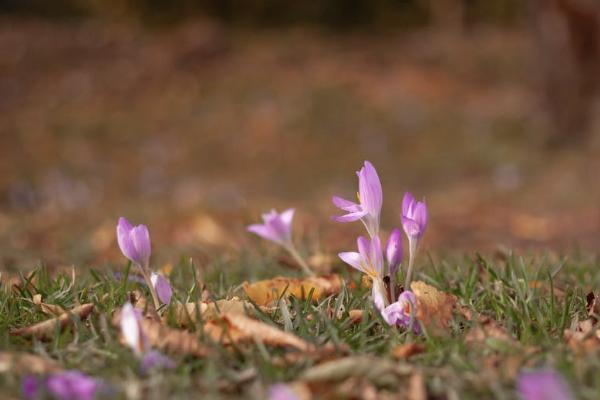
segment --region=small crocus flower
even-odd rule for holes
[[[147,373],[152,370],[159,369],[172,369],[176,367],[176,365],[174,361],[168,357],[159,352],[155,351],[148,351],[143,357],[141,363],[141,368],[143,373]]]
[[[517,379],[517,390],[520,396],[524,400],[571,400],[574,398],[567,383],[562,376],[553,370],[542,370],[538,371],[526,372],[520,374]]]
[[[276,243],[284,247],[297,262],[306,274],[310,276],[315,275],[296,249],[292,240],[292,222],[295,210],[291,208],[281,213],[277,213],[274,209],[270,213],[262,214],[263,224],[254,224],[247,227],[247,231],[257,234],[263,238]]]
[[[381,184],[377,173],[374,167],[369,161],[365,161],[363,166],[357,173],[359,180],[359,189],[358,196],[359,204],[336,196],[331,199],[335,206],[346,212],[345,215],[332,217],[336,222],[351,222],[361,220],[372,238],[378,235],[379,230],[380,216],[383,198]]]
[[[296,392],[289,386],[282,383],[278,383],[271,386],[268,391],[268,400],[300,400],[300,398]]]
[[[412,328],[415,333],[420,333],[421,330],[418,322],[415,318],[417,304],[415,295],[410,291],[405,291],[400,294],[397,301],[384,308],[379,308],[383,318],[390,326],[399,326],[405,328]]]
[[[145,225],[132,226],[127,219],[120,217],[117,227],[117,237],[119,246],[122,252],[128,259],[144,268],[148,268],[151,251],[151,246],[149,232]]]
[[[388,264],[390,278],[393,280],[397,273],[399,267],[402,261],[403,256],[402,235],[400,229],[396,228],[392,232],[389,237],[386,247],[386,257]]]
[[[126,344],[139,356],[145,352],[147,348],[147,340],[141,325],[142,316],[140,311],[135,309],[128,301],[123,307],[121,311],[120,322],[121,333]]]
[[[274,242],[285,247],[293,247],[291,233],[292,222],[295,210],[292,208],[286,210],[280,214],[273,210],[270,212],[262,215],[264,224],[256,224],[248,226],[247,230],[260,236],[263,238]]]
[[[155,290],[160,301],[164,304],[169,304],[173,293],[172,288],[168,281],[162,274],[158,274],[153,272],[151,275],[151,282]]]
[[[99,388],[99,381],[78,371],[67,371],[62,373],[51,375],[46,381],[46,390],[55,398],[61,400],[92,400],[95,396]]]
[[[401,217],[403,228],[408,238],[409,244],[409,264],[406,277],[405,287],[409,287],[412,273],[414,260],[416,255],[418,244],[424,233],[428,222],[428,216],[427,207],[424,201],[416,201],[412,194],[408,192],[404,195],[402,206],[402,215]]]
[[[22,394],[24,399],[31,400],[40,398],[40,391],[41,393],[40,383],[37,377],[32,375],[28,375],[23,378],[21,385]]]

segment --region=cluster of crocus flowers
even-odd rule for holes
[[[307,275],[311,276],[315,275],[297,250],[292,240],[292,223],[295,211],[292,207],[280,213],[274,210],[262,215],[263,224],[254,224],[247,227],[247,231],[254,233],[263,238],[282,246],[296,261]]]
[[[172,288],[164,276],[150,271],[150,266],[151,244],[148,228],[144,225],[133,226],[127,219],[120,217],[116,229],[118,243],[122,253],[133,263],[138,266],[145,281],[149,288],[155,308],[158,310],[161,304],[169,304],[172,296]]]
[[[358,252],[343,252],[338,255],[343,261],[364,273],[372,279],[372,294],[374,303],[387,323],[394,326],[412,327],[415,332],[420,331],[420,327],[415,320],[416,299],[413,293],[407,290],[401,293],[395,302],[395,281],[402,262],[403,252],[402,234],[399,228],[392,230],[387,242],[385,252],[386,269],[379,235],[380,229],[380,218],[383,201],[382,186],[378,175],[373,165],[366,160],[364,165],[357,173],[359,181],[358,203],[334,196],[332,200],[335,205],[347,214],[333,217],[334,221],[343,222],[361,221],[365,227],[370,238],[359,237],[357,241]],[[404,288],[409,288],[416,254],[419,242],[425,232],[428,217],[425,203],[415,200],[411,193],[406,193],[403,200],[401,219],[403,228],[409,243],[409,263],[405,278]],[[386,290],[384,279],[387,270],[390,281],[390,291]]]

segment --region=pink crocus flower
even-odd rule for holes
[[[574,399],[570,389],[567,383],[562,376],[553,370],[540,370],[536,371],[520,373],[517,379],[517,390],[522,400],[570,400]]]
[[[291,208],[279,213],[274,209],[267,213],[262,215],[263,224],[254,224],[247,227],[247,230],[260,236],[263,238],[276,243],[285,247],[293,247],[291,228],[295,209]]]
[[[135,309],[128,301],[122,308],[120,318],[120,326],[122,335],[126,345],[132,349],[138,356],[142,355],[148,348],[148,342],[146,336],[143,331],[141,323],[142,317],[140,310]]]
[[[407,236],[409,243],[409,263],[405,283],[405,287],[409,287],[411,280],[414,262],[419,242],[423,235],[427,226],[428,220],[428,214],[427,207],[424,201],[416,201],[412,194],[408,192],[404,195],[402,206],[402,215],[401,217],[403,228]]]
[[[416,298],[413,292],[409,291],[404,291],[399,296],[396,302],[391,303],[389,306],[379,309],[384,320],[391,326],[398,326],[407,329],[412,327],[413,331],[417,334],[421,332],[420,323],[415,319],[417,305]]]
[[[300,400],[300,398],[294,390],[289,386],[282,383],[278,383],[271,386],[268,391],[268,400]]]
[[[393,299],[395,296],[395,292],[396,278],[398,270],[402,261],[403,255],[403,250],[402,235],[401,230],[397,228],[392,231],[389,237],[386,247],[386,258],[388,265],[388,270],[390,279],[391,293]]]
[[[369,161],[365,161],[363,166],[357,173],[359,181],[358,203],[335,196],[332,199],[335,206],[346,212],[345,215],[332,217],[336,222],[345,222],[362,221],[371,237],[377,236],[379,231],[380,217],[383,199],[381,182],[374,167]]]
[[[119,246],[123,254],[134,263],[139,265],[143,268],[148,268],[151,251],[151,246],[148,228],[144,225],[133,226],[126,218],[121,217],[118,222],[117,229],[117,238]]]
[[[164,275],[152,272],[150,279],[160,301],[164,304],[169,304],[173,293],[172,288],[168,281]]]
[[[62,400],[91,400],[95,398],[97,393],[101,388],[101,382],[77,370],[70,370],[63,372],[52,374],[45,378],[41,378],[31,375],[24,377],[22,384],[22,389],[23,399],[32,400],[46,398],[44,395],[50,395],[53,399]]]

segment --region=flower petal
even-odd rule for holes
[[[137,262],[141,264],[144,268],[148,266],[151,252],[151,248],[150,239],[148,228],[144,225],[139,225],[134,227],[130,235],[133,244],[136,250],[138,258]]]
[[[141,368],[143,373],[146,373],[154,369],[172,369],[176,367],[176,364],[173,360],[159,352],[155,351],[150,351],[143,356],[141,363]]]
[[[155,290],[160,301],[164,304],[169,304],[171,300],[172,294],[172,288],[168,281],[162,274],[158,274],[153,272],[151,275],[151,282]]]
[[[353,222],[359,220],[368,214],[366,211],[357,211],[340,216],[336,216],[332,217],[333,220],[344,223],[347,222]]]
[[[86,375],[78,371],[67,371],[61,373],[52,375],[47,379],[46,384],[49,393],[55,398],[62,400],[92,400],[95,396],[97,390],[99,386],[97,381],[93,378]]]
[[[363,266],[364,261],[360,254],[356,252],[343,252],[338,254],[338,255],[342,261],[343,261],[356,269],[364,273],[365,272]]]
[[[412,238],[418,238],[420,237],[422,232],[421,231],[420,226],[417,222],[412,219],[403,216],[402,218],[402,222],[403,228],[407,236],[411,237]]]
[[[121,312],[120,321],[121,333],[126,344],[138,355],[142,353],[145,349],[145,340],[140,323],[141,315],[130,303],[126,303],[123,307]]]
[[[360,205],[356,203],[342,198],[337,196],[333,196],[332,199],[333,204],[337,207],[345,211],[352,212],[356,212],[361,210]]]
[[[415,199],[411,192],[406,192],[404,195],[402,203],[402,215],[408,217],[409,217],[409,213],[411,208],[413,203],[414,205]]]
[[[271,228],[261,224],[255,224],[247,227],[248,231],[256,234],[267,240],[272,241],[276,243],[281,244],[279,237],[271,230]]]
[[[403,255],[402,234],[400,229],[395,228],[390,235],[386,247],[386,257],[388,264],[390,276],[395,276],[397,272],[399,266],[402,261]]]
[[[373,216],[376,217],[380,215],[382,204],[382,189],[380,180],[374,167],[369,161],[365,161],[364,165],[358,173],[359,179],[359,196],[361,200],[361,204],[366,211]]]
[[[280,214],[280,217],[283,223],[285,224],[288,231],[291,230],[291,226],[295,211],[295,208],[291,208],[284,211]]]
[[[116,228],[117,238],[118,244],[120,248],[122,253],[129,259],[134,262],[139,258],[131,237],[131,232],[133,229],[132,225],[124,217],[120,217]]]
[[[574,398],[568,385],[564,378],[555,371],[551,370],[541,370],[537,371],[521,373],[517,379],[517,390],[523,400],[570,400]]]

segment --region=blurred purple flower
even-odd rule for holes
[[[143,373],[146,373],[154,369],[172,369],[176,367],[176,364],[173,360],[159,352],[155,351],[150,351],[144,355],[141,362],[141,368]]]
[[[273,210],[269,213],[261,215],[264,222],[263,224],[254,224],[247,227],[247,230],[260,236],[265,239],[269,240],[288,248],[293,247],[291,236],[291,227],[295,209],[288,209],[280,214]]]
[[[342,252],[337,255],[346,263],[360,271],[366,274],[374,280],[378,279],[381,280],[383,271],[383,256],[379,237],[375,236],[370,240],[362,236],[360,236],[357,241],[358,252]]]
[[[415,318],[416,312],[416,296],[410,291],[405,291],[400,294],[397,301],[384,308],[379,308],[383,318],[390,326],[398,326],[406,328],[410,328],[412,323],[412,329],[417,334],[421,332],[420,326],[418,322]]]
[[[49,376],[46,381],[46,387],[48,392],[54,397],[60,400],[90,400],[94,398],[99,387],[99,383],[95,379],[84,374],[78,371],[68,371]]]
[[[404,196],[402,204],[402,223],[404,231],[409,238],[409,240],[419,240],[425,232],[428,220],[427,208],[425,202],[416,201],[411,193],[407,192]]]
[[[403,250],[402,235],[401,230],[397,228],[392,231],[389,237],[386,247],[386,257],[388,264],[390,279],[394,280],[403,257]]]
[[[359,189],[358,196],[359,204],[336,196],[332,198],[334,205],[347,213],[346,215],[332,217],[336,222],[351,222],[361,220],[372,238],[378,235],[379,230],[380,216],[383,198],[381,184],[377,173],[374,167],[369,161],[365,161],[363,166],[357,173],[359,180]]]
[[[518,375],[517,382],[517,390],[520,396],[524,400],[570,400],[574,398],[567,383],[560,374],[553,370],[538,370],[540,371],[525,372]]]
[[[294,391],[291,387],[282,383],[278,383],[271,386],[268,391],[268,400],[300,400],[300,398]]]
[[[166,278],[162,274],[158,274],[153,272],[151,275],[151,282],[155,290],[160,301],[164,304],[169,304],[173,293],[171,286]]]
[[[40,397],[40,383],[37,377],[32,375],[28,375],[23,378],[21,386],[23,398],[28,400],[32,400],[36,399]]]
[[[117,227],[117,237],[119,246],[122,252],[128,259],[144,268],[148,268],[151,251],[151,246],[149,233],[147,227],[143,225],[132,226],[127,219],[120,217]]]
[[[147,348],[147,340],[142,329],[141,322],[142,316],[140,311],[135,309],[128,301],[123,307],[121,311],[120,322],[121,333],[125,342],[137,355],[141,355]]]

